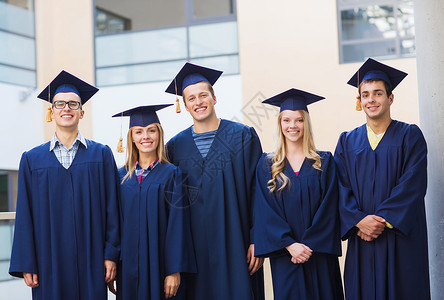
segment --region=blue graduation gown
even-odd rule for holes
[[[109,147],[87,140],[87,150],[81,143],[70,168],[65,169],[57,159],[54,153],[49,151],[49,142],[35,148],[23,154],[20,163],[18,181],[17,210],[13,245],[9,272],[12,276],[23,277],[22,272],[38,273],[39,286],[32,289],[33,300],[42,300],[60,299],[67,300],[98,300],[107,298],[104,267],[104,259],[118,261],[120,249],[118,195],[118,175],[113,155]]]
[[[199,300],[235,300],[264,299],[262,268],[252,276],[249,275],[246,260],[247,251],[249,246],[253,241],[253,196],[255,184],[255,168],[262,152],[259,139],[254,129],[235,122],[222,119],[211,147],[205,159],[201,155],[194,142],[191,127],[183,131],[171,139],[167,145],[167,152],[172,163],[180,167],[186,180],[188,195],[190,201],[191,225],[198,272],[196,276],[190,276],[187,286],[188,299]]]
[[[322,172],[313,168],[313,160],[305,159],[297,177],[287,160],[283,173],[291,180],[284,190],[270,193],[267,184],[271,177],[271,160],[265,153],[261,158],[257,167],[257,189],[255,199],[255,252],[257,256],[269,257],[272,271],[274,298],[278,300],[305,299],[315,300],[332,299],[343,299],[343,292],[338,257],[341,253],[338,205],[338,189],[335,163],[331,152],[320,152]],[[305,244],[314,251],[308,261],[302,264],[293,264],[289,252],[284,248],[296,242]]]
[[[159,163],[139,184],[135,175],[125,181],[121,186],[122,243],[121,260],[121,271],[118,289],[118,299],[145,300],[157,300],[164,299],[164,280],[166,276],[178,272],[196,272],[195,262],[190,229],[187,199],[183,189],[181,171],[176,167],[167,163]],[[126,168],[119,168],[119,174],[122,181],[126,173]],[[173,299],[181,299],[179,293]],[[183,273],[180,280],[183,281]]]
[[[344,282],[347,299],[430,299],[426,222],[424,198],[426,193],[427,179],[427,150],[426,143],[420,129],[416,126],[393,120],[376,149],[372,150],[369,143],[365,124],[349,132],[342,133],[339,139],[335,154],[339,174],[341,235],[344,240],[348,239],[348,245],[345,269]],[[376,239],[368,243],[356,235],[357,229],[355,225],[367,215],[376,215],[382,217],[395,227],[393,229],[385,228],[384,232]]]

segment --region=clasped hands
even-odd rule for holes
[[[379,216],[373,215],[368,215],[365,217],[355,225],[359,229],[356,235],[365,241],[371,241],[379,237],[380,234],[384,231],[386,224],[386,220],[383,218]]]

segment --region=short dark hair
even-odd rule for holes
[[[359,95],[361,95],[361,88],[362,84],[367,83],[382,81],[384,84],[387,96],[388,97],[390,97],[392,93],[392,89],[390,85],[385,81],[381,79],[375,78],[371,79],[368,79],[361,82],[358,89]]]

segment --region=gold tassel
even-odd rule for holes
[[[360,102],[360,97],[359,95],[355,98],[357,99],[356,102],[356,111],[362,111],[361,100]]]
[[[124,151],[123,143],[123,139],[124,138],[120,137],[117,145],[117,152],[119,153],[123,153]]]
[[[52,111],[51,107],[48,107],[48,109],[46,113],[46,122],[52,122],[52,118],[51,117]]]
[[[181,111],[180,107],[180,103],[179,99],[177,95],[177,86],[176,77],[174,80],[175,86],[176,102],[176,113],[180,113]]]
[[[176,113],[181,113],[180,103],[178,102],[180,102],[178,98],[176,96]]]

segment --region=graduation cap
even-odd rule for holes
[[[352,77],[347,83],[350,85],[358,88],[361,83],[366,80],[371,79],[379,79],[385,81],[394,91],[395,87],[409,74],[369,58],[359,69]],[[358,94],[356,106],[356,110],[362,110],[360,103],[360,97]]]
[[[290,110],[294,111],[299,110],[304,110],[308,112],[307,104],[308,105],[318,101],[325,99],[324,97],[293,88],[286,91],[265,100],[261,102],[264,103],[280,107],[280,112],[286,110]]]
[[[63,93],[72,92],[76,94],[80,97],[82,105],[86,103],[99,89],[89,84],[75,76],[63,70],[50,82],[50,83],[37,97],[41,99],[47,101],[51,104],[55,95],[59,93]],[[49,107],[47,112],[46,121],[51,123],[51,107]]]
[[[134,126],[138,126],[145,127],[153,123],[160,123],[159,119],[156,112],[157,111],[172,105],[173,104],[161,104],[157,105],[153,105],[141,106],[130,109],[116,114],[111,117],[121,117],[128,116],[130,117],[129,128]],[[117,152],[123,152],[123,147],[122,142],[123,140],[121,132],[121,136],[119,140],[117,148]]]
[[[180,112],[179,102],[178,95],[182,96],[184,89],[188,86],[203,81],[207,82],[212,85],[216,82],[223,72],[223,71],[216,70],[193,64],[187,62],[182,68],[173,80],[165,91],[165,92],[170,93],[176,95],[176,112]]]

